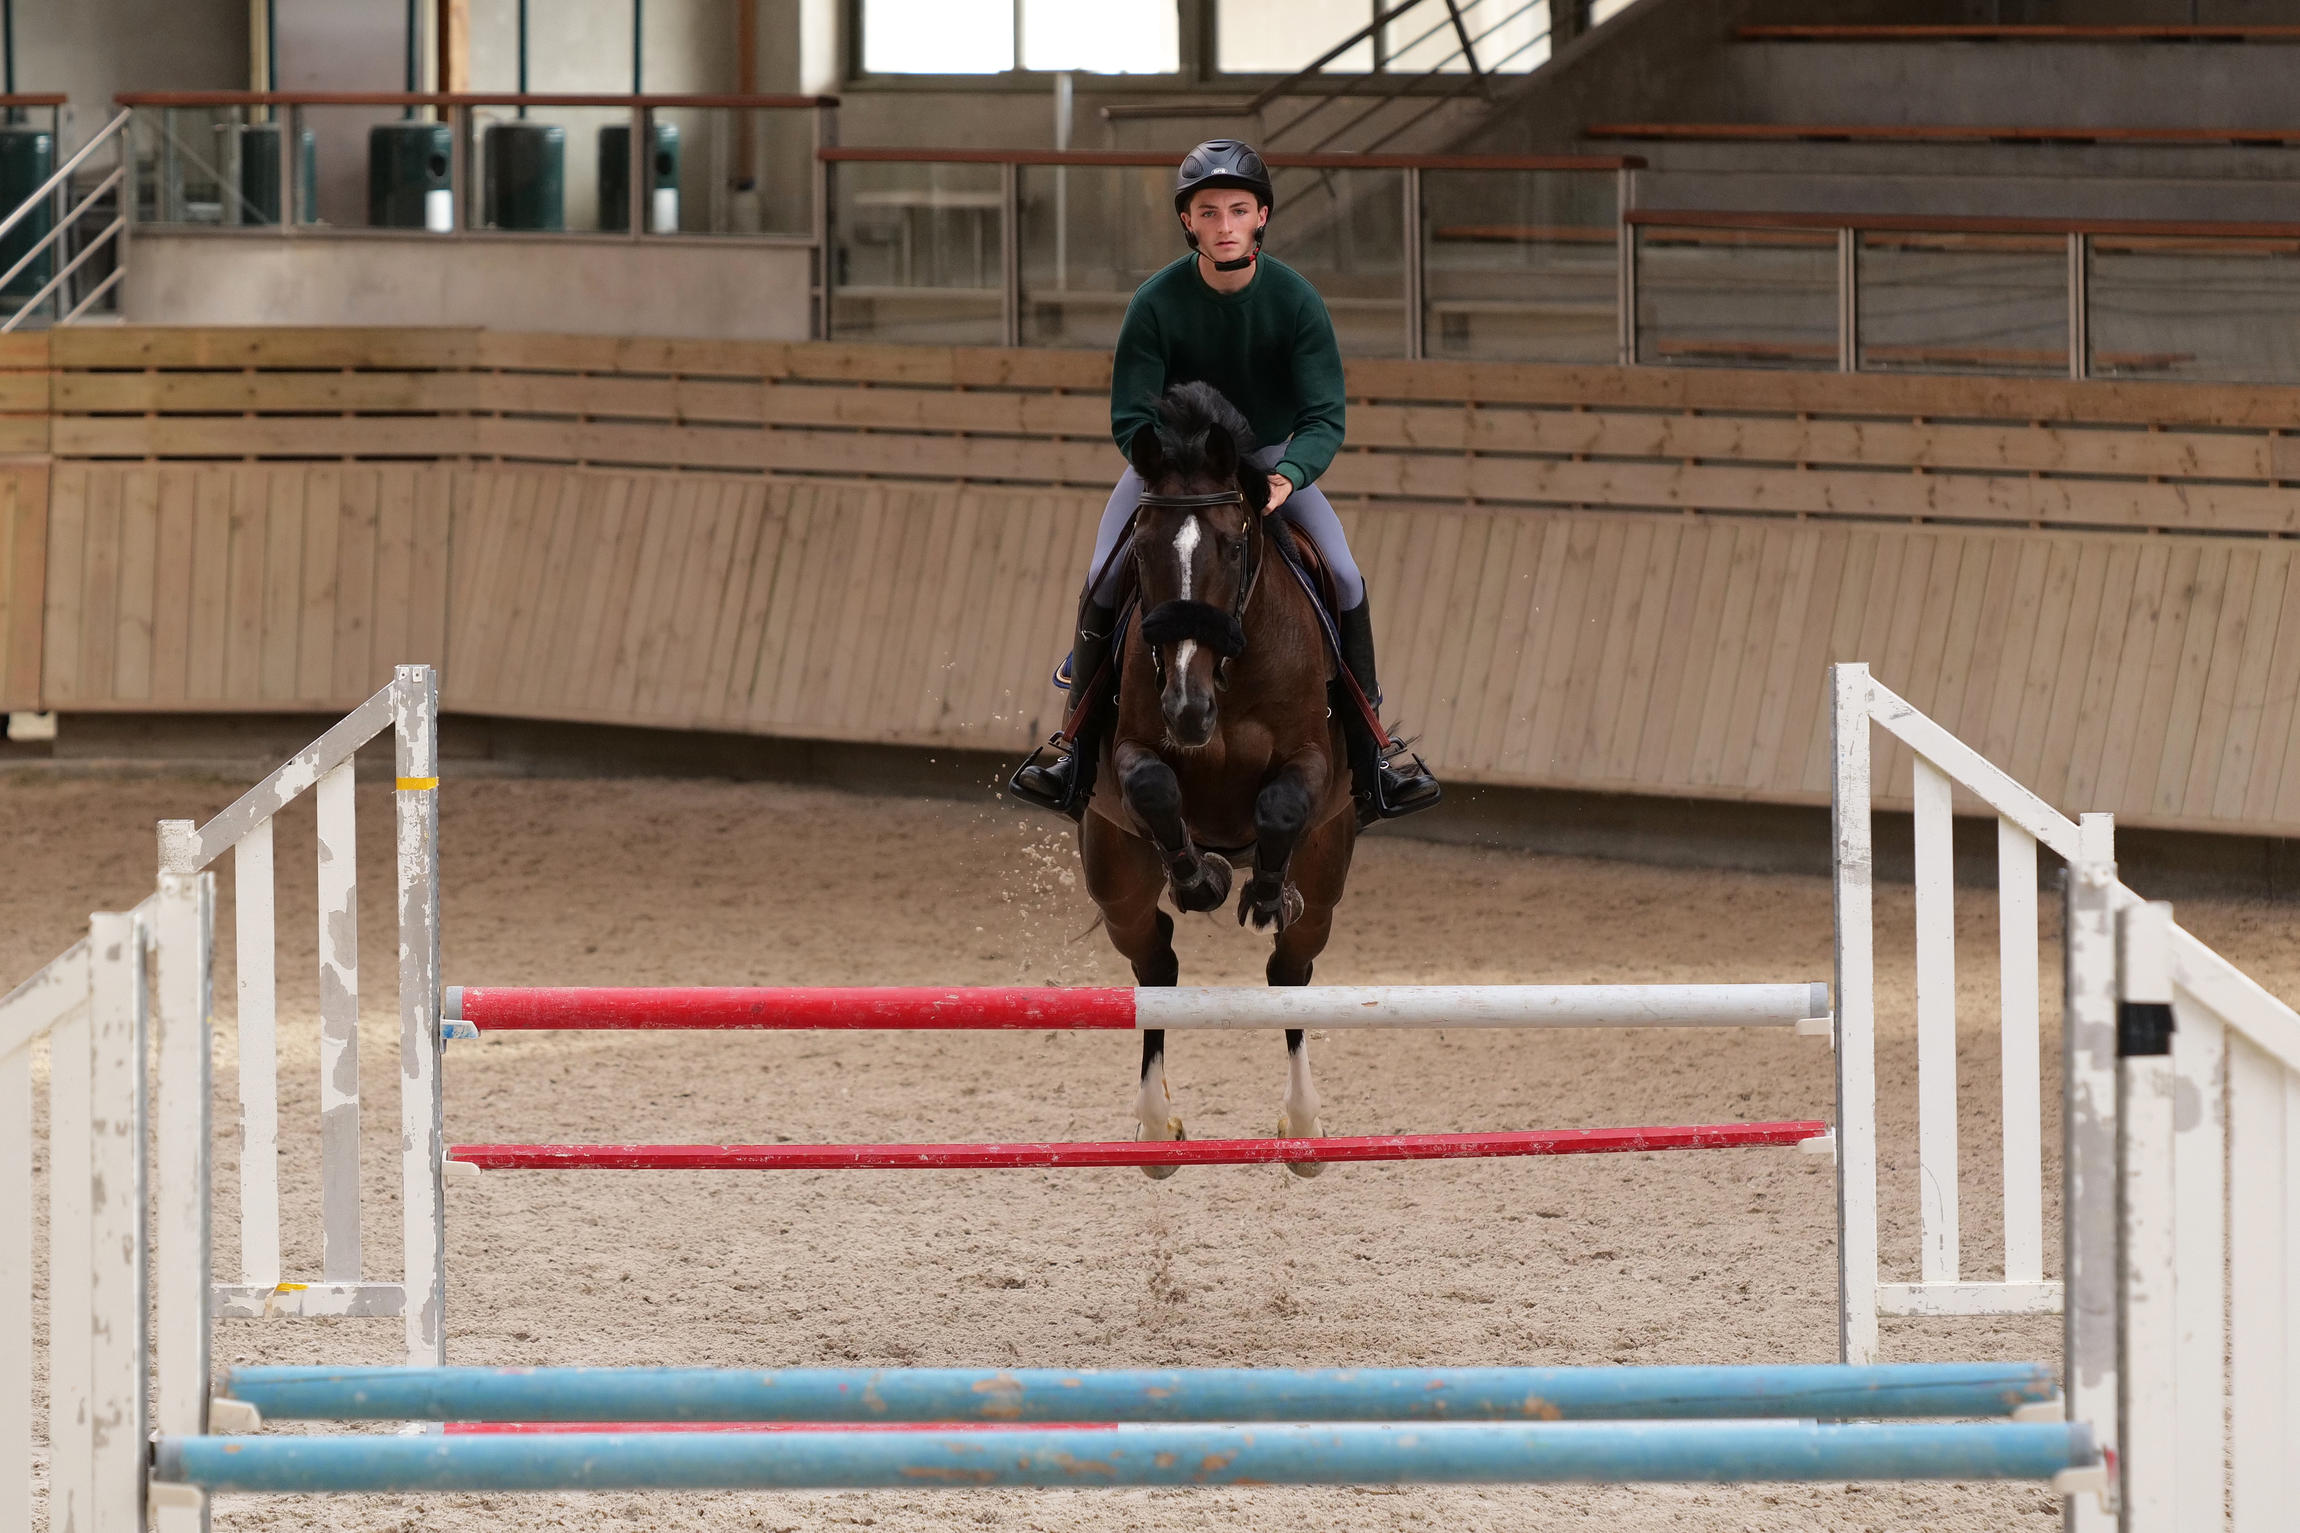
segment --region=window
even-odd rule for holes
[[[1290,74],[1305,67],[1350,34],[1372,23],[1372,0],[1338,3],[1334,0],[1217,0],[1216,55],[1221,72]],[[1324,67],[1335,72],[1368,71],[1374,66],[1370,41],[1360,43]]]
[[[1468,73],[1461,35],[1465,30],[1481,70],[1522,74],[1549,58],[1549,0],[1457,0],[1461,29],[1443,0],[1424,0],[1382,26],[1380,56],[1368,37],[1323,66],[1326,72]],[[1344,39],[1372,25],[1381,12],[1399,10],[1400,0],[1216,0],[1216,50],[1219,70],[1226,73],[1289,74],[1307,67]]]
[[[1018,55],[1023,69],[1042,72],[1071,71],[1104,74],[1175,73],[1179,68],[1179,10],[1175,0],[933,0],[862,0],[862,67],[869,74],[996,74],[1014,71]]]
[[[1494,73],[1525,73],[1537,67],[1550,56],[1550,0],[1457,0],[1462,26],[1458,33],[1444,4],[1422,4],[1385,27],[1386,68],[1392,72],[1420,74],[1435,69],[1447,73],[1468,73],[1468,60],[1462,56],[1461,32],[1466,32],[1480,69]]]

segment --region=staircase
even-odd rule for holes
[[[2300,107],[2289,86],[2300,59],[2300,0],[1962,0],[1817,6],[1789,0],[1642,0],[1593,46],[1561,58],[1469,132],[1465,147],[1499,151],[1570,150],[1635,153],[1648,158],[1639,200],[1649,208],[2290,221],[2300,199]]]

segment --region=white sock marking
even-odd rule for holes
[[[1141,1077],[1137,1108],[1138,1120],[1148,1132],[1144,1137],[1154,1140],[1165,1140],[1168,1136],[1168,1125],[1171,1114],[1170,1096],[1165,1080],[1162,1054]]]
[[[1312,1135],[1322,1105],[1310,1075],[1306,1037],[1301,1048],[1289,1051],[1289,1076],[1284,1108],[1290,1127],[1297,1136]]]

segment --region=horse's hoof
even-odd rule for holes
[[[1277,1129],[1277,1138],[1321,1138],[1326,1136],[1322,1117],[1313,1119],[1306,1132],[1299,1132],[1293,1126],[1289,1115],[1281,1111]],[[1327,1168],[1325,1162],[1284,1162],[1286,1169],[1295,1176],[1304,1179],[1316,1178]]]
[[[1178,1164],[1146,1165],[1139,1168],[1151,1180],[1162,1180],[1170,1177],[1181,1168]],[[1178,1117],[1169,1117],[1163,1141],[1183,1141],[1187,1138],[1182,1119]],[[1148,1125],[1137,1125],[1136,1141],[1161,1142],[1149,1130]]]
[[[1231,869],[1225,861],[1214,856],[1200,859],[1194,876],[1187,880],[1176,878],[1170,880],[1170,887],[1176,908],[1188,914],[1219,909],[1228,899],[1232,883]]]
[[[1250,922],[1258,930],[1275,929],[1276,934],[1281,935],[1303,914],[1305,902],[1297,887],[1290,883],[1282,886],[1275,898],[1257,897],[1251,883],[1241,895],[1238,913],[1239,922],[1242,926]]]

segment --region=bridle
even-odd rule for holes
[[[1262,567],[1261,546],[1263,531],[1258,525],[1258,517],[1239,489],[1187,495],[1140,494],[1136,508],[1198,510],[1234,504],[1246,510],[1245,551],[1246,569],[1228,617],[1238,634],[1242,635],[1245,613],[1257,586]],[[1212,674],[1217,689],[1226,690],[1229,654],[1217,654]],[[1157,645],[1146,643],[1161,690],[1165,683],[1164,665]]]

